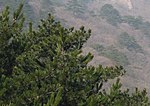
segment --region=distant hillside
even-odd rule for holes
[[[85,53],[91,52],[95,55],[94,60],[90,63],[93,65],[103,64],[104,66],[121,65],[125,68],[127,72],[122,81],[126,86],[131,87],[137,86],[142,88],[146,88],[150,91],[150,83],[149,85],[150,75],[150,17],[149,13],[150,5],[150,0],[29,0],[25,2],[24,10],[26,13],[26,17],[30,20],[36,20],[34,19],[40,20],[40,18],[46,17],[49,11],[60,21],[67,26],[74,26],[77,28],[83,24],[86,28],[92,28],[92,35],[91,37],[83,49]],[[0,0],[0,8],[6,5],[10,5],[12,10],[21,2],[18,0]]]

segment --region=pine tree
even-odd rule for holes
[[[48,18],[44,20],[41,20],[41,24],[39,25],[37,30],[32,29],[32,23],[29,23],[29,29],[23,29],[24,17],[22,11],[21,11],[23,7],[22,3],[13,16],[14,17],[10,17],[8,7],[4,10],[0,16],[0,82],[0,105],[23,106],[41,106],[45,105],[52,106],[90,106],[133,106],[137,105],[142,106],[150,106],[149,101],[146,95],[146,90],[142,91],[136,90],[136,92],[130,95],[128,91],[121,91],[121,84],[118,79],[115,84],[110,87],[110,93],[102,89],[104,83],[106,83],[109,79],[113,79],[120,76],[124,74],[124,70],[121,66],[111,67],[104,67],[100,65],[98,67],[88,66],[88,63],[92,60],[93,56],[91,53],[84,55],[81,54],[83,45],[88,39],[91,35],[91,30],[86,31],[83,26],[78,30],[71,28],[66,28],[61,25],[60,22],[56,22],[53,16],[49,14]]]

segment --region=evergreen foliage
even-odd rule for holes
[[[32,20],[32,22],[35,22],[35,19],[38,20],[37,15],[36,17],[33,9],[33,8],[29,3],[30,0],[0,0],[0,8],[2,8],[6,6],[9,6],[10,7],[9,11],[10,9],[10,13],[13,13],[16,8],[16,6],[17,6],[21,3],[19,2],[24,2],[24,9],[23,10],[24,14],[27,18],[26,22],[27,21]]]
[[[48,18],[46,20],[42,20],[37,30],[32,29],[32,23],[29,23],[29,29],[24,29],[23,24],[25,20],[22,11],[23,6],[22,3],[13,15],[13,18],[10,17],[8,6],[0,15],[0,105],[13,106],[67,106],[128,106],[150,106],[149,101],[146,95],[146,91],[145,90],[141,92],[136,89],[136,92],[130,95],[128,91],[121,91],[121,84],[118,79],[117,82],[110,87],[110,92],[102,90],[103,84],[109,80],[120,76],[124,74],[124,70],[121,66],[111,67],[107,67],[105,68],[100,65],[99,67],[88,66],[88,63],[92,60],[93,56],[92,54],[82,55],[82,50],[83,45],[91,35],[91,30],[86,31],[84,27],[81,27],[78,31],[73,28],[67,28],[63,27],[60,23],[55,21],[54,17],[49,14]]]

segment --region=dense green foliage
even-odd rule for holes
[[[149,101],[145,90],[141,92],[136,89],[136,92],[130,95],[128,90],[124,91],[121,91],[121,84],[118,79],[110,88],[110,91],[106,91],[102,89],[104,83],[111,79],[118,77],[124,74],[124,71],[122,67],[107,67],[105,68],[100,65],[99,67],[88,66],[88,64],[92,59],[93,57],[90,53],[86,55],[82,55],[82,49],[81,51],[83,45],[91,35],[91,30],[86,31],[84,27],[81,27],[78,31],[73,28],[66,28],[61,25],[60,22],[56,22],[50,14],[46,20],[42,20],[37,30],[32,29],[32,23],[29,23],[29,29],[23,29],[23,24],[25,20],[22,11],[23,4],[15,11],[12,17],[9,14],[9,8],[7,7],[0,15],[0,105],[19,106],[57,106],[98,106],[150,106]]]
[[[33,8],[34,7],[31,7],[30,3],[29,5],[29,0],[24,0],[24,7],[23,11],[25,16],[27,17],[28,21],[30,20],[31,22],[31,19],[34,23],[36,21],[33,19],[37,18],[35,15]],[[0,8],[2,8],[6,6],[9,6],[10,8],[10,12],[13,13],[16,8],[16,6],[18,6],[20,4],[21,0],[0,0],[0,4],[1,4]]]

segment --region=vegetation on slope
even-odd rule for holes
[[[136,29],[134,30],[140,30],[146,35],[150,35],[150,24],[147,20],[146,22],[141,18],[143,17],[137,17],[129,15],[130,16],[121,16],[118,10],[114,8],[111,4],[106,4],[103,6],[102,7],[100,11],[100,16],[105,19],[106,19],[106,21],[110,24],[114,26],[117,26],[122,23],[126,23],[132,27]]]
[[[81,2],[82,1],[76,0],[72,0],[74,1],[69,1],[66,6],[67,10],[71,11],[75,17],[82,18],[86,12],[86,5]]]
[[[122,18],[119,12],[110,4],[106,4],[101,8],[100,15],[101,16],[107,20],[107,22],[114,26],[116,26],[120,23],[122,22]]]
[[[98,44],[94,46],[94,49],[100,54],[98,55],[104,56],[111,59],[112,60],[119,65],[126,66],[130,64],[127,57],[124,53],[121,52],[113,46],[108,47],[104,47],[101,45]]]
[[[129,34],[125,32],[121,34],[119,38],[119,42],[122,46],[123,47],[127,48],[129,51],[133,51],[143,53],[142,47],[140,46],[134,38],[134,37],[129,35]]]

